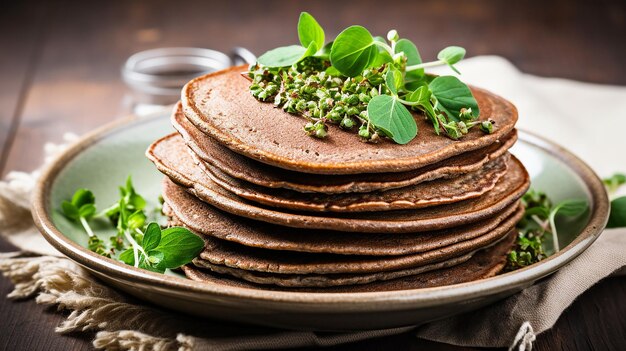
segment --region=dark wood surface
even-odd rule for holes
[[[508,58],[524,72],[546,76],[554,76],[607,84],[626,84],[626,47],[623,42],[626,31],[626,4],[623,0],[589,1],[416,1],[412,2],[386,1],[220,1],[61,1],[55,2],[22,0],[0,3],[0,175],[12,170],[31,170],[42,162],[42,147],[46,141],[59,142],[64,132],[82,133],[128,113],[128,92],[120,78],[120,67],[128,56],[140,50],[168,46],[196,46],[228,51],[234,46],[244,46],[258,54],[273,47],[297,42],[295,27],[298,12],[305,10],[316,16],[330,38],[350,24],[363,24],[376,34],[384,34],[393,27],[406,37],[416,42],[424,58],[432,58],[443,45],[456,44],[466,47],[469,55],[496,54]],[[536,350],[626,349],[626,278],[607,278],[581,296],[564,314],[553,329],[539,336]],[[62,319],[62,314],[46,310],[32,301],[12,302],[0,297],[0,350],[89,350],[91,336],[58,336],[53,329]],[[461,348],[419,340],[408,334],[337,347],[331,349],[370,350],[404,349],[457,350]],[[12,289],[8,279],[0,278],[0,295],[5,295]],[[11,251],[12,247],[0,238],[0,251]]]

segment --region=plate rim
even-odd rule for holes
[[[207,297],[234,298],[251,302],[284,303],[298,304],[302,306],[314,306],[316,310],[339,313],[347,311],[369,312],[399,310],[409,307],[428,307],[457,302],[499,293],[508,290],[513,286],[526,286],[554,272],[586,250],[599,236],[606,226],[609,213],[609,200],[602,181],[588,165],[563,147],[533,133],[519,129],[519,141],[538,147],[563,162],[582,179],[591,197],[590,216],[589,221],[575,240],[558,252],[537,264],[493,277],[464,283],[437,287],[393,291],[338,293],[271,291],[198,282],[183,278],[146,271],[94,253],[72,241],[58,230],[53,223],[49,203],[52,186],[60,172],[75,158],[102,140],[130,126],[141,125],[169,115],[169,109],[165,109],[144,117],[131,116],[117,120],[89,132],[71,145],[46,166],[34,189],[32,207],[32,214],[35,225],[49,243],[68,258],[94,272],[116,280],[136,281],[159,288],[179,290],[178,293],[202,294]]]

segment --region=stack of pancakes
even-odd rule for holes
[[[423,115],[415,114],[419,132],[417,138],[404,146],[385,139],[376,144],[361,142],[354,133],[330,126],[328,138],[321,140],[306,136],[302,130],[303,118],[286,113],[270,104],[257,101],[249,92],[249,81],[242,77],[245,67],[236,67],[191,80],[182,90],[182,101],[175,108],[171,121],[178,133],[165,136],[150,146],[146,154],[166,176],[163,185],[164,211],[172,225],[184,225],[205,239],[205,250],[184,271],[189,278],[207,282],[264,289],[342,292],[411,289],[464,282],[494,275],[502,269],[516,236],[515,225],[524,212],[519,200],[529,186],[529,177],[522,164],[506,151],[515,143],[517,112],[511,103],[484,90],[471,88],[480,106],[481,119],[491,118],[495,123],[494,133],[485,134],[476,128],[458,141],[436,135]]]

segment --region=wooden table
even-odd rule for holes
[[[32,170],[42,162],[42,148],[45,141],[59,142],[63,133],[69,131],[80,134],[128,113],[128,106],[124,102],[128,92],[120,78],[120,65],[134,52],[155,47],[176,46],[208,47],[228,52],[235,45],[246,47],[258,54],[270,48],[297,42],[295,26],[299,12],[305,10],[317,17],[329,37],[351,24],[365,24],[372,32],[383,35],[392,27],[417,43],[424,58],[433,58],[442,46],[456,44],[466,47],[469,55],[495,54],[504,56],[525,72],[546,76],[555,76],[600,83],[626,85],[626,49],[623,36],[626,31],[626,1],[617,0],[587,2],[571,1],[417,1],[404,4],[400,1],[249,1],[230,0],[221,2],[193,1],[65,1],[55,2],[22,0],[1,3],[0,11],[0,175],[12,170]],[[626,278],[607,278],[581,296],[561,317],[553,329],[539,336],[536,345],[537,350],[626,349]],[[0,350],[90,350],[90,335],[76,337],[56,335],[53,329],[62,320],[62,314],[45,310],[32,301],[11,302],[2,298],[0,302]],[[424,349],[454,350],[461,348],[419,340],[408,334],[333,348],[354,350],[375,349]],[[12,289],[9,280],[0,278],[0,295],[5,295]],[[15,249],[4,240],[0,240],[0,252]]]

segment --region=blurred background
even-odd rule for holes
[[[42,145],[48,141],[59,142],[64,132],[82,133],[132,112],[132,96],[121,77],[120,68],[131,54],[148,49],[162,47],[195,47],[215,49],[227,53],[235,46],[245,47],[257,55],[272,48],[297,42],[296,22],[300,11],[307,11],[314,15],[325,29],[327,38],[334,38],[339,31],[352,24],[365,25],[374,35],[385,35],[388,30],[394,28],[417,44],[425,61],[433,59],[441,48],[448,45],[460,45],[467,49],[468,57],[487,54],[504,56],[525,73],[607,84],[626,85],[626,44],[626,0],[578,1],[437,1],[433,0],[411,1],[271,1],[156,1],[152,0],[102,1],[20,1],[3,1],[0,7],[0,156],[0,175],[12,170],[31,170],[41,164]]]

